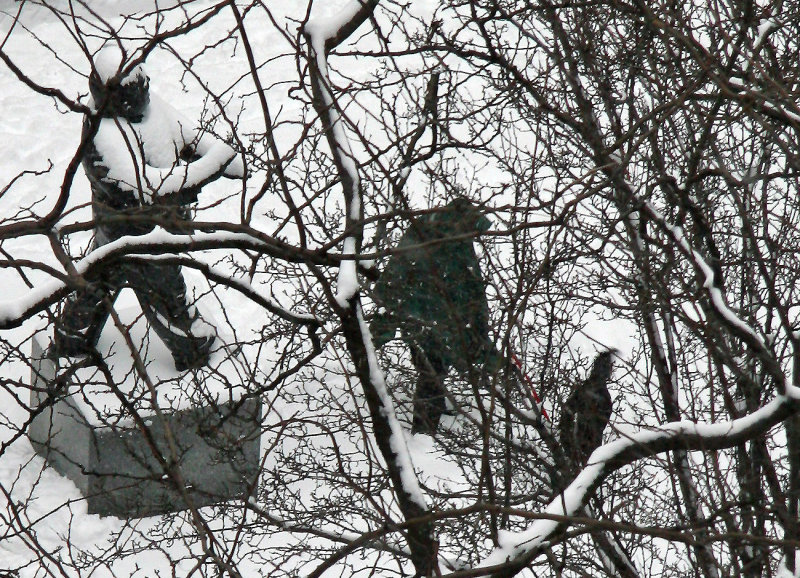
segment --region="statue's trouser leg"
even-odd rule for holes
[[[412,432],[417,433],[426,433],[431,434],[436,432],[441,416],[446,411],[446,392],[443,381],[447,371],[444,362],[435,356],[427,355],[415,345],[411,345],[412,361],[418,373],[417,385],[414,398]]]
[[[154,330],[171,351],[177,368],[181,370],[191,367],[200,367],[208,363],[209,353],[214,340],[213,336],[193,335],[191,330],[193,324],[200,316],[187,300],[187,289],[179,265],[148,263],[126,263],[124,266],[126,279],[135,292],[145,315]]]
[[[106,304],[102,301],[108,296],[113,301],[122,283],[122,279],[117,275],[104,275],[90,282],[89,286],[70,295],[59,318],[55,321],[54,338],[51,354],[56,357],[66,357],[82,355],[94,349],[99,339],[101,331],[109,315]]]

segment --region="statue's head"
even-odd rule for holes
[[[455,225],[459,233],[466,234],[477,232],[481,233],[487,231],[491,226],[491,222],[475,204],[470,200],[464,197],[457,197],[445,207],[446,220]]]
[[[104,117],[121,117],[132,122],[140,122],[149,104],[149,79],[142,66],[138,65],[123,76],[121,74],[124,63],[122,52],[116,47],[106,47],[97,54],[94,60],[94,66],[89,79],[90,91],[96,107],[102,108]]]
[[[601,352],[595,357],[589,379],[598,382],[604,383],[610,379],[613,369],[613,362],[615,357],[619,354],[619,350],[615,348],[612,348]]]

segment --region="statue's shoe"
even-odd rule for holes
[[[211,350],[215,340],[215,336],[211,335],[210,336],[192,337],[191,344],[186,350],[174,351],[172,353],[176,369],[179,371],[185,371],[189,369],[198,369],[208,364]]]
[[[89,343],[85,336],[81,334],[71,334],[56,330],[54,338],[45,352],[45,357],[54,361],[60,358],[80,357],[85,356],[95,351],[93,345]]]

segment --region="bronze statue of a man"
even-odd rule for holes
[[[473,245],[474,237],[490,228],[490,221],[466,198],[458,198],[446,206],[413,221],[403,237],[374,289],[373,296],[380,309],[372,321],[371,330],[376,348],[395,338],[398,329],[410,349],[412,361],[419,375],[414,398],[413,433],[436,433],[441,416],[446,412],[446,391],[443,381],[451,367],[464,374],[485,369],[492,371],[499,367],[501,359],[489,335],[489,309],[479,261]]]
[[[141,64],[123,75],[124,62],[121,51],[106,48],[97,56],[89,82],[95,110],[101,117],[98,129],[81,160],[91,186],[96,248],[129,235],[144,235],[158,226],[179,233],[178,223],[191,219],[191,208],[204,185],[222,176],[241,179],[244,175],[244,165],[232,148],[218,140],[203,134],[169,105],[149,91],[149,79]],[[73,357],[93,351],[109,314],[107,299],[112,302],[123,287],[132,288],[150,325],[169,348],[178,370],[202,367],[208,360],[214,336],[201,329],[200,316],[187,298],[187,289],[179,265],[139,259],[135,262],[123,260],[110,264],[89,280],[89,286],[70,295],[62,313],[56,321],[54,339],[49,351],[50,357]],[[87,115],[83,131],[90,131],[91,119]]]

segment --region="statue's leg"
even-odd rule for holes
[[[91,283],[87,288],[73,293],[68,296],[62,314],[55,320],[54,336],[53,343],[47,354],[53,358],[83,355],[93,350],[96,346],[103,328],[109,315],[104,299],[107,295],[113,300],[119,288],[111,279],[99,279]]]
[[[202,367],[208,362],[210,350],[214,341],[214,335],[192,335],[192,326],[199,318],[197,311],[187,300],[187,289],[179,265],[146,264],[124,264],[126,276],[130,285],[136,293],[142,309],[152,328],[172,352],[177,370]]]
[[[431,434],[436,432],[440,419],[446,408],[446,391],[443,382],[447,372],[447,368],[442,360],[435,356],[425,354],[416,344],[410,344],[412,356],[412,361],[418,373],[416,390],[414,394],[412,432]]]

